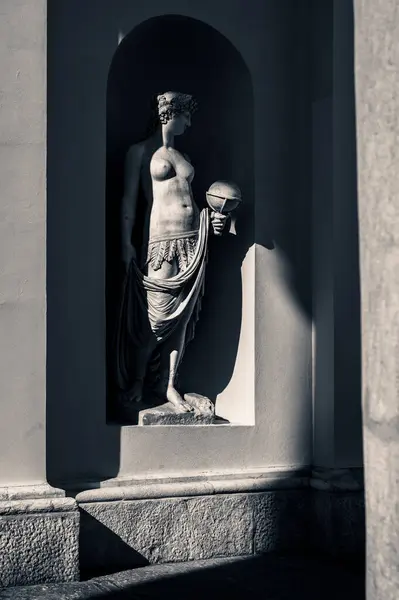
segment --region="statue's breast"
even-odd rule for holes
[[[163,181],[172,178],[176,176],[176,170],[173,164],[168,160],[164,159],[160,157],[153,157],[150,166],[150,170],[152,178],[158,181]]]
[[[185,158],[181,155],[177,161],[175,166],[176,172],[178,176],[187,180],[191,183],[194,176],[195,172],[193,165]]]

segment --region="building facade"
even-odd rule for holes
[[[2,407],[0,490],[0,581],[4,585],[78,579],[79,571],[90,574],[155,562],[244,555],[275,550],[316,549],[337,555],[361,555],[364,542],[360,318],[354,71],[354,20],[351,2],[213,1],[191,2],[150,0],[145,2],[69,0],[5,0],[2,7],[0,69],[2,96],[0,131],[2,190],[0,202],[0,314],[1,330],[0,391]],[[195,119],[187,142],[198,165],[198,193],[204,193],[216,166],[238,180],[244,197],[235,240],[225,236],[211,247],[205,304],[197,336],[188,349],[182,375],[183,382],[216,398],[216,410],[227,422],[221,425],[144,427],[114,423],[107,398],[107,309],[112,302],[113,218],[124,154],[144,123],[146,95],[171,81],[170,87],[186,85],[202,98],[196,132]]]

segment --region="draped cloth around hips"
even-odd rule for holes
[[[189,264],[176,275],[166,280],[145,276],[132,259],[123,284],[120,307],[114,343],[115,369],[116,383],[121,390],[128,390],[135,379],[135,356],[138,350],[146,347],[156,340],[157,348],[160,352],[162,346],[180,328],[185,328],[185,345],[193,338],[195,326],[198,319],[204,287],[209,228],[209,210],[206,208],[201,211],[198,238],[194,253]]]

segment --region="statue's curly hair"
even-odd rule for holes
[[[198,104],[191,94],[176,93],[171,98],[167,98],[167,94],[161,94],[157,96],[157,104],[159,121],[163,124],[167,123],[175,116],[187,112],[193,114],[198,108]]]
[[[154,133],[160,123],[165,124],[175,116],[184,112],[190,112],[191,115],[198,110],[198,103],[192,95],[175,92],[172,98],[167,98],[168,93],[154,95],[151,100],[151,105],[150,109],[151,113],[145,136],[148,137]]]

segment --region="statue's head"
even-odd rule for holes
[[[168,127],[172,131],[174,135],[180,135],[184,133],[185,129],[191,125],[191,116],[197,109],[197,102],[191,95],[174,92],[167,92],[157,96],[158,118],[163,127]]]

